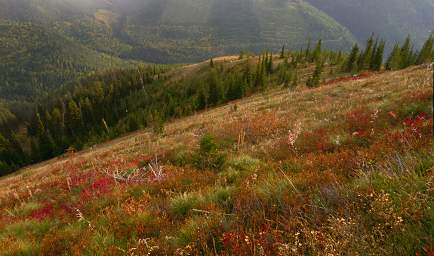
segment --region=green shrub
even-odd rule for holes
[[[225,170],[219,174],[220,179],[223,184],[233,185],[241,181],[243,177],[258,170],[261,166],[262,162],[259,160],[251,157],[247,155],[243,155],[235,158],[233,158],[227,161]]]
[[[197,168],[202,170],[209,169],[218,170],[218,171],[222,169],[226,161],[226,155],[217,151],[217,143],[215,142],[215,138],[210,135],[204,135],[200,141],[200,147],[198,151],[194,153],[192,159],[193,165]]]
[[[19,222],[6,226],[3,230],[0,231],[0,239],[5,237],[10,236],[20,239],[29,239],[31,236],[39,240],[43,238],[48,231],[56,224],[50,221],[44,221],[40,222],[31,220],[33,221],[29,221]]]
[[[202,196],[196,193],[186,193],[179,195],[171,199],[169,207],[171,212],[175,217],[182,218],[188,215],[192,209],[197,208],[200,206],[203,200]]]
[[[10,210],[6,211],[12,216],[16,216],[23,217],[27,216],[33,212],[33,211],[38,209],[41,208],[41,204],[37,202],[27,202],[9,211]]]
[[[232,196],[234,188],[230,187],[215,187],[207,194],[206,199],[206,200],[211,202],[228,211],[231,211],[233,204],[233,200]]]

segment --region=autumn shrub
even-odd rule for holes
[[[209,190],[208,193],[204,195],[204,204],[206,204],[211,203],[216,205],[227,212],[231,212],[232,211],[233,203],[233,196],[232,196],[234,189],[233,187],[223,187],[217,186]]]
[[[236,184],[242,181],[244,177],[259,170],[263,164],[260,160],[253,158],[248,155],[241,155],[227,160],[227,162],[223,171],[219,173],[219,177],[221,182],[229,185]]]
[[[9,215],[20,217],[24,217],[29,215],[36,210],[41,208],[42,207],[40,203],[39,202],[31,201],[18,206],[15,206],[13,209],[9,210],[5,210],[9,212]]]
[[[45,235],[55,224],[55,222],[47,220],[41,221],[29,220],[25,220],[27,221],[18,222],[10,224],[3,228],[0,232],[0,239],[5,237],[10,236],[20,239],[28,239],[33,238],[38,240],[42,239]]]
[[[298,152],[303,153],[326,152],[332,152],[336,149],[336,145],[334,144],[328,131],[324,128],[320,128],[313,131],[308,131],[302,132],[299,138],[295,144],[295,148],[296,148]]]
[[[73,246],[80,234],[81,229],[77,230],[73,230],[72,228],[68,228],[61,230],[56,228],[51,230],[44,237],[41,241],[41,245],[40,250],[41,255],[53,256],[62,255],[70,255],[72,251],[71,250]]]
[[[193,153],[192,159],[193,165],[197,168],[202,170],[209,169],[216,170],[218,171],[222,169],[224,165],[226,160],[226,156],[224,153],[218,152],[218,146],[216,141],[214,137],[210,135],[206,135],[201,138],[200,142],[200,146],[197,152]]]
[[[192,209],[198,208],[202,203],[203,199],[202,195],[196,192],[195,193],[191,192],[193,193],[184,193],[174,197],[170,200],[169,207],[169,211],[174,217],[179,218],[183,218],[190,214]]]
[[[223,246],[219,238],[224,231],[230,227],[230,224],[225,217],[216,215],[210,216],[195,216],[187,220],[180,228],[175,237],[175,245],[179,251],[184,250],[181,248],[190,247],[192,255],[210,255],[221,251]]]
[[[256,184],[254,188],[254,192],[260,199],[263,203],[265,208],[269,207],[278,208],[276,209],[282,208],[285,204],[285,199],[293,194],[296,190],[296,189],[292,181],[287,177],[282,176],[282,174],[274,173],[270,173]]]
[[[24,239],[17,240],[16,238],[7,238],[9,239],[0,240],[1,255],[8,256],[17,256],[15,255],[24,256],[32,256],[37,255],[37,254],[39,250],[39,246],[36,244],[31,242],[31,241]]]

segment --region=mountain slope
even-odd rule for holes
[[[1,98],[13,99],[14,98],[29,98],[37,95],[49,89],[56,88],[66,82],[75,79],[81,75],[89,72],[128,65],[128,62],[99,53],[73,41],[60,34],[35,24],[0,20],[0,82],[0,92]]]
[[[136,12],[131,12],[128,16],[125,29],[128,35],[135,42],[144,42],[137,45],[132,53],[126,53],[128,57],[140,56],[145,59],[163,57],[160,61],[164,60],[173,61],[181,60],[188,61],[201,59],[214,55],[233,54],[243,50],[259,52],[268,49],[276,50],[285,44],[288,48],[300,48],[309,38],[314,39],[323,38],[327,46],[335,49],[347,46],[353,42],[351,34],[336,22],[308,4],[303,2],[281,1],[258,1],[246,0],[202,1],[177,0],[158,1],[154,0],[149,2]]]
[[[179,254],[202,255],[262,255],[266,252],[275,255],[333,254],[406,255],[421,254],[432,247],[434,216],[432,198],[433,185],[432,124],[432,73],[425,67],[413,67],[402,71],[373,74],[360,80],[339,82],[308,90],[275,89],[167,124],[162,134],[141,131],[91,149],[25,169],[14,175],[0,179],[0,246],[6,255],[32,254],[53,255],[69,254],[124,255],[128,250],[140,255],[152,254],[171,255]],[[213,165],[220,160],[224,165]]]
[[[298,49],[309,39],[315,40],[319,38],[324,39],[326,46],[333,49],[341,48],[346,49],[357,40],[362,43],[373,32],[385,38],[391,43],[403,40],[410,32],[416,41],[416,46],[420,46],[433,28],[434,20],[433,16],[434,8],[434,0],[389,0],[383,1],[303,0],[121,0],[106,1],[102,0],[0,0],[0,18],[33,22],[54,28],[60,33],[92,49],[122,57],[163,63],[182,62],[193,62],[205,59],[214,55],[233,54],[243,50],[259,52],[267,49],[275,50],[285,44],[287,48]]]
[[[0,11],[0,18],[33,22],[53,26],[59,31],[93,49],[114,54],[126,58],[142,59],[152,62],[189,62],[201,60],[214,55],[237,53],[241,50],[257,51],[280,48],[284,43],[289,48],[298,48],[310,38],[314,40],[318,38],[324,39],[327,46],[335,49],[350,45],[354,40],[350,32],[326,15],[303,1],[248,0],[154,0],[138,1],[134,0],[118,1],[93,1],[49,0],[1,0],[0,5],[4,11]]]

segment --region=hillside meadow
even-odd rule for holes
[[[274,88],[192,116],[175,120],[165,125],[162,132],[139,131],[82,152],[72,153],[19,171],[0,180],[0,255],[432,255],[434,247],[434,172],[432,106],[432,73],[428,66],[412,66],[400,71],[374,72],[331,80],[314,89],[299,85],[296,89]]]

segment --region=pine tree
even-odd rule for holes
[[[45,132],[45,127],[42,121],[41,117],[39,113],[37,113],[36,116],[36,125],[35,129],[36,127],[35,133],[36,131],[35,135],[39,137],[40,136],[42,136]]]
[[[322,70],[323,72],[323,63],[322,61],[318,61],[316,65],[316,67],[313,74],[311,78],[308,79],[306,85],[309,87],[316,87],[320,85]]]
[[[285,57],[285,47],[283,44],[280,55],[280,59],[284,59]]]
[[[82,132],[81,131],[82,118],[81,111],[77,104],[76,104],[74,100],[70,100],[68,103],[67,108],[67,114],[65,122],[67,127],[69,128],[69,131],[71,135],[77,135]]]
[[[424,44],[417,57],[416,64],[418,65],[431,61],[431,58],[434,57],[433,53],[434,49],[433,50],[434,44],[434,38],[433,34],[431,34]]]
[[[219,80],[216,72],[211,72],[209,79],[209,103],[212,105],[216,105],[220,103],[223,99],[223,93],[220,82]]]
[[[273,57],[271,53],[269,53],[268,55],[267,53],[266,64],[266,71],[267,75],[271,74],[273,70]]]
[[[368,39],[367,41],[365,50],[361,56],[361,60],[359,64],[359,70],[363,70],[371,68],[370,67],[371,61],[374,50],[374,42],[373,33]]]
[[[371,69],[373,70],[380,71],[383,63],[385,45],[385,41],[383,39],[378,45],[378,46],[376,49],[374,57],[372,59]]]
[[[402,62],[401,59],[401,49],[398,44],[395,44],[395,45],[391,53],[390,54],[386,63],[386,69],[389,70],[396,70],[400,68]]]
[[[403,45],[400,50],[401,55],[399,68],[402,69],[412,65],[412,60],[413,54],[412,49],[411,38],[409,34],[406,39]]]
[[[322,40],[320,39],[317,44],[312,54],[311,62],[316,62],[320,61],[322,49]]]
[[[350,54],[348,57],[344,67],[344,71],[347,72],[354,72],[357,68],[357,62],[359,54],[359,48],[357,44],[355,44],[352,49]]]

